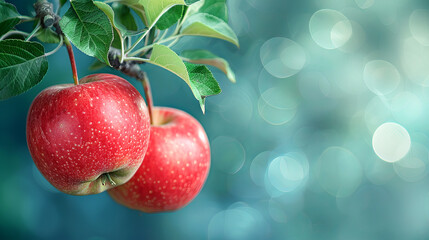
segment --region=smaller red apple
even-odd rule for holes
[[[210,164],[210,149],[208,140],[205,131],[198,121],[188,114],[180,110],[169,108],[155,108],[152,110],[153,124],[151,127],[151,133],[148,150],[141,166],[130,180],[126,183],[120,186],[113,188],[108,191],[111,197],[119,203],[124,205],[130,208],[140,210],[144,212],[159,212],[176,210],[185,206],[199,193],[208,175]]]
[[[138,91],[126,80],[117,76],[109,74],[95,74],[82,78],[79,85],[66,84],[53,86],[42,91],[34,100],[30,108],[27,120],[27,141],[30,152],[35,164],[45,178],[55,187],[62,192],[75,195],[95,194],[124,183],[131,178],[142,162],[149,142],[150,125],[148,112],[144,100]]]

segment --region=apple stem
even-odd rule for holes
[[[116,186],[116,184],[111,177],[109,173],[104,173],[106,174],[103,174],[101,181],[102,185],[104,186],[106,182],[106,178],[107,178],[112,186]]]
[[[112,186],[115,186],[116,184],[111,177],[109,173],[106,173],[106,175],[109,181]]]
[[[153,122],[153,114],[152,116],[153,103],[152,94],[150,85],[149,80],[146,73],[144,71],[143,78],[139,80],[141,80],[146,98],[148,109],[150,119],[150,123],[152,126]]]
[[[75,86],[79,84],[77,71],[76,66],[75,58],[74,55],[72,46],[70,42],[66,36],[64,36],[64,42],[67,48],[68,53],[72,69],[73,77]]]
[[[104,178],[104,173],[101,178],[101,183],[104,187],[106,180],[105,176]]]
[[[72,69],[74,84],[77,85],[79,84],[78,76],[77,72],[75,59],[73,51],[72,45],[69,40],[62,31],[59,22],[60,18],[53,10],[53,4],[48,2],[47,0],[38,0],[33,6],[36,12],[36,17],[39,19],[38,24],[31,34],[26,39],[27,42],[30,38],[36,34],[40,27],[46,29],[50,29],[51,27],[55,27],[55,30],[58,36],[62,36],[67,49]]]

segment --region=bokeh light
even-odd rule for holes
[[[311,35],[313,39],[317,44],[323,48],[328,49],[333,49],[338,48],[346,44],[352,35],[352,27],[350,21],[342,13],[335,10],[329,9],[323,9],[314,13],[311,17],[309,24],[309,28]]]
[[[270,124],[275,125],[281,125],[286,123],[293,119],[295,115],[297,110],[298,102],[294,93],[290,89],[278,88],[271,88],[262,93],[258,101],[258,110],[260,115],[264,120]]]
[[[402,126],[396,123],[392,122],[384,123],[377,128],[373,135],[372,143],[375,153],[382,159],[387,162],[395,162],[400,160],[409,152],[411,145],[411,141],[410,136],[407,130]]]
[[[342,51],[348,53],[357,53],[364,45],[367,39],[366,33],[365,31],[359,23],[354,21],[350,21],[352,32],[352,34],[349,40],[343,45],[339,48]]]
[[[292,40],[287,38],[276,37],[268,40],[263,44],[260,50],[260,56],[262,64],[267,71],[274,76],[280,78],[284,78],[292,76],[299,72],[304,66],[306,61],[306,56],[303,48],[298,44]]]
[[[289,192],[294,190],[302,184],[303,180],[307,177],[308,171],[308,163],[306,157],[297,158],[296,155],[294,159],[292,156],[284,155],[286,156],[280,156],[276,158],[271,161],[267,170],[268,178],[271,184],[278,190],[282,192]]]
[[[264,176],[265,176],[268,165],[268,163],[272,154],[272,152],[266,151],[258,154],[252,161],[250,168],[250,176],[254,183],[260,186],[264,186]]]
[[[421,44],[425,46],[429,46],[429,11],[427,10],[421,9],[417,9],[412,12],[409,18],[409,25],[410,31],[413,37]]]
[[[388,62],[383,60],[372,60],[365,65],[364,72],[364,79],[365,83],[369,90],[370,90],[377,95],[385,95],[390,93],[394,91],[398,86],[400,82],[401,78],[399,73],[395,66]]]

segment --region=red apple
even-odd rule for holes
[[[47,180],[55,187],[62,192],[75,195],[95,194],[124,183],[130,179],[141,164],[147,149],[150,132],[150,123],[146,105],[141,95],[131,84],[122,78],[109,74],[95,74],[82,78],[79,85],[68,84],[52,86],[42,91],[34,100],[30,108],[27,120],[27,142],[32,157],[37,167]]]
[[[153,121],[148,149],[144,161],[133,177],[126,183],[108,191],[111,197],[119,203],[131,208],[147,212],[159,212],[176,210],[188,204],[200,191],[208,175],[210,164],[210,151],[209,142],[203,128],[196,119],[184,112],[176,109],[166,108],[154,108],[152,113]]]

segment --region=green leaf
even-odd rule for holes
[[[115,48],[120,49],[122,48],[123,36],[122,38],[123,34],[120,32],[126,32],[126,29],[121,26],[116,22],[115,13],[112,8],[108,5],[102,2],[96,1],[94,1],[95,6],[96,6],[105,13],[109,20],[114,31],[113,40],[111,45]]]
[[[197,89],[201,96],[205,97],[220,94],[221,90],[219,85],[208,68],[206,66],[189,63],[185,63],[186,68],[187,68],[191,83]]]
[[[166,13],[162,15],[160,19],[157,21],[156,26],[158,29],[163,30],[170,28],[173,25],[182,17],[184,5],[176,5],[169,9]]]
[[[4,2],[0,2],[0,36],[4,35],[6,33],[13,28],[14,28],[14,26],[20,22],[20,18],[19,20],[20,15],[17,11],[15,6],[11,4]]]
[[[183,22],[190,16],[196,13],[198,13],[199,9],[203,6],[204,2],[205,1],[198,1],[188,6],[187,7],[185,14],[182,20]]]
[[[45,43],[58,43],[60,42],[60,38],[59,37],[52,29],[48,28],[41,28],[38,32],[37,37],[39,40]]]
[[[221,58],[206,50],[186,50],[188,51],[183,51],[181,55],[184,60],[191,63],[200,64],[204,64],[213,66],[219,69],[224,72],[229,80],[234,83],[236,82],[235,75],[233,71],[231,69],[228,62],[225,59]]]
[[[144,23],[147,27],[152,27],[160,17],[172,7],[175,5],[185,5],[184,0],[121,0],[121,3],[125,4],[134,9],[137,13],[142,19]]]
[[[210,15],[212,15],[221,19],[226,22],[228,22],[228,13],[227,9],[226,0],[203,0],[189,6],[185,15],[187,15],[183,18],[185,19],[194,14],[199,13],[206,13]]]
[[[94,56],[108,64],[109,64],[108,55],[109,48],[113,39],[113,33],[111,24],[108,18],[103,11],[98,8],[91,0],[71,0],[71,6],[60,21],[60,25],[67,38],[81,51],[90,56]]]
[[[149,62],[150,63],[157,65],[166,69],[175,74],[181,78],[190,86],[190,82],[188,73],[185,65],[179,56],[173,51],[167,47],[162,45],[156,44],[155,44],[153,48]]]
[[[44,54],[44,48],[40,43],[23,41],[14,39],[7,39],[9,40],[0,41],[0,99],[3,100],[22,93],[33,87],[42,80],[48,69],[48,62]]]
[[[137,31],[138,28],[134,18],[128,6],[121,4],[117,2],[112,3],[112,8],[115,13],[115,21],[118,26],[120,25],[124,28],[128,30],[135,31]]]
[[[194,94],[195,95],[199,95],[199,98],[196,98],[199,100],[201,108],[204,114],[205,111],[205,98],[208,96],[216,95],[221,93],[221,89],[218,83],[211,72],[206,66],[202,65],[198,65],[190,63],[185,63],[189,76],[191,84],[191,88]],[[198,92],[198,94],[195,93]]]
[[[111,46],[115,48],[120,49],[122,48],[122,43],[123,39],[117,31],[115,29],[114,33],[113,42],[112,40]]]
[[[136,13],[140,18],[145,26],[148,26],[143,5],[142,6],[139,2],[139,0],[122,0],[119,2],[129,7],[135,11]]]
[[[238,46],[239,46],[238,40],[236,35],[226,22],[219,18],[209,14],[205,13],[196,13],[196,14],[189,16],[185,21],[182,28],[181,33],[182,35],[186,35],[203,36],[217,38],[225,40],[230,42]]]
[[[203,5],[199,10],[198,12],[203,13],[207,13],[214,16],[219,18],[225,21],[226,22],[228,22],[228,13],[226,4],[226,0],[205,0]]]
[[[197,67],[193,64],[185,64],[177,54],[166,46],[155,44],[152,51],[151,56],[148,62],[152,64],[157,65],[175,74],[184,80],[188,85],[191,89],[195,97],[200,103],[201,108],[203,112],[205,111],[204,104],[206,96],[212,95],[220,93],[220,89],[218,85],[219,90],[218,91],[213,82],[214,79],[209,70],[204,70],[205,66],[201,66]]]
[[[124,37],[127,36],[131,36],[139,34],[144,32],[148,30],[147,29],[139,30],[137,30],[137,26],[131,26],[132,29],[127,28],[127,27],[120,23],[120,21],[116,13],[117,12],[113,10],[113,8],[106,4],[102,2],[96,1],[94,1],[94,3],[98,8],[104,12],[109,19],[110,22],[114,30],[113,32],[114,34],[114,39],[112,43],[112,46],[119,49],[121,48],[121,41],[122,43]],[[121,6],[123,6],[129,10],[129,8],[123,5]]]

